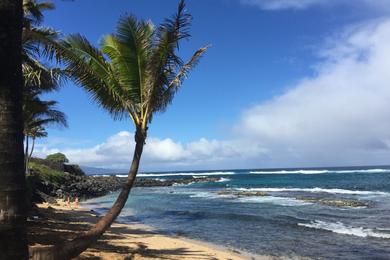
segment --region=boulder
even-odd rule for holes
[[[81,169],[79,165],[69,164],[63,164],[64,172],[67,172],[72,175],[81,176],[85,176],[85,172]]]

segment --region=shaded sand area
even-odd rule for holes
[[[115,223],[98,242],[76,259],[189,259],[206,259],[210,260],[229,259],[235,260],[244,259],[269,260],[274,258],[266,256],[251,255],[241,252],[201,242],[180,237],[173,237],[160,234],[151,227],[141,224],[123,224]],[[80,232],[88,229],[90,225],[98,220],[97,216],[88,210],[78,207],[74,205],[68,206],[62,201],[58,201],[58,205],[40,204],[35,217],[29,220],[29,239],[30,245],[40,247],[38,246],[49,245],[73,238]]]

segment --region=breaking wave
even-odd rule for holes
[[[298,223],[299,226],[303,226],[308,228],[319,229],[329,231],[340,234],[349,235],[360,237],[368,237],[381,238],[390,239],[390,233],[378,232],[379,229],[373,229],[361,227],[354,227],[348,226],[340,222],[339,222],[334,223],[316,220],[309,223]]]
[[[238,188],[235,190],[244,191],[251,191],[272,192],[301,192],[322,193],[341,194],[360,195],[388,195],[390,194],[386,192],[376,191],[369,191],[351,190],[332,188],[334,189],[328,189],[316,187],[314,188],[248,188],[250,189],[244,188]]]
[[[155,177],[174,176],[204,176],[223,175],[233,175],[236,173],[232,172],[184,172],[182,173],[142,173],[137,175],[137,177]],[[127,175],[115,175],[118,177],[123,177],[123,176],[127,177]]]
[[[281,197],[271,196],[257,197],[253,197],[249,196],[247,197],[241,197],[236,199],[237,201],[245,203],[265,203],[283,206],[299,206],[310,205],[311,203],[306,202],[297,200],[293,198]]]
[[[327,170],[323,169],[325,170],[289,170],[269,171],[250,171],[251,174],[315,174],[334,173],[382,173],[389,172],[390,174],[390,169],[371,169],[351,170]]]

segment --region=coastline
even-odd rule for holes
[[[255,255],[205,242],[177,236],[172,236],[160,233],[155,228],[139,223],[135,223],[127,224],[115,222],[112,226],[97,243],[82,254],[76,259],[190,259],[220,259],[243,260],[251,259],[260,260],[269,260],[274,258],[270,256]],[[86,208],[72,204],[69,207],[63,200],[58,200],[56,204],[43,203],[38,205],[37,216],[29,220],[29,233],[31,246],[38,247],[45,246],[71,238],[81,231],[87,230],[87,228],[97,221],[98,216]]]

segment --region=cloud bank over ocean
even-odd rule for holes
[[[266,102],[255,105],[246,109],[239,120],[230,127],[231,137],[225,140],[209,140],[205,138],[188,143],[184,143],[168,138],[162,139],[151,137],[147,140],[143,160],[146,169],[207,168],[294,166],[309,166],[351,164],[387,164],[390,153],[390,19],[382,19],[364,23],[351,27],[328,40],[326,45],[320,50],[321,62],[315,64],[314,76],[303,78],[286,90],[284,94],[277,96]],[[71,148],[57,149],[58,145],[38,144],[36,155],[40,156],[59,151],[64,152],[72,162],[90,166],[126,169],[132,156],[134,142],[131,132],[119,132],[100,144],[80,149]],[[322,1],[304,1],[309,3]]]
[[[352,1],[348,0],[239,0],[244,4],[258,7],[264,10],[281,10],[290,9],[301,10],[312,7],[317,6],[325,7],[330,6],[342,5],[356,6],[360,5],[366,7],[381,10],[390,10],[390,0],[356,0]]]

